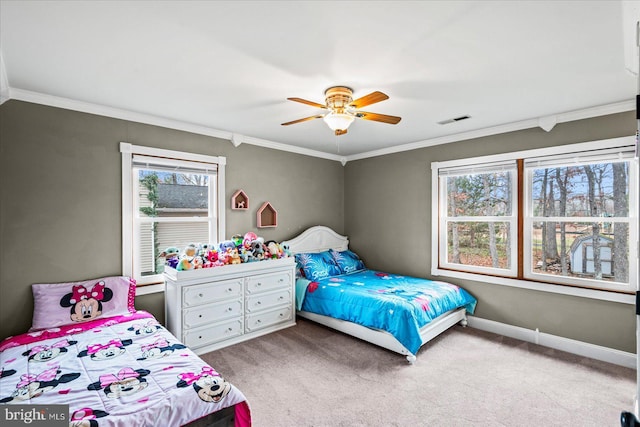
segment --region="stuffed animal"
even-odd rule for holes
[[[194,269],[195,266],[191,259],[190,259],[186,257],[181,257],[178,262],[177,267],[176,265],[176,270],[181,271],[186,271]]]
[[[293,255],[288,244],[285,244],[281,243],[280,246],[281,249],[283,254],[283,257],[289,257],[293,256]]]
[[[252,262],[252,257],[250,252],[243,248],[245,247],[241,246],[239,249],[239,256],[241,260],[242,263]]]
[[[260,260],[264,259],[265,254],[264,243],[259,239],[255,239],[251,244],[251,246],[252,256],[258,260]]]
[[[220,261],[218,255],[218,251],[216,250],[210,250],[204,255],[203,259],[203,263],[202,267],[205,268],[209,268],[224,265],[224,263]]]
[[[179,248],[171,246],[165,249],[159,256],[165,258],[165,264],[175,269],[179,261],[179,256],[180,252]]]
[[[230,257],[230,264],[239,264],[241,263],[241,259],[238,252],[237,248],[235,248],[231,250]]]
[[[243,235],[237,234],[233,235],[231,239],[220,242],[217,246],[209,243],[201,244],[190,243],[181,251],[176,247],[169,247],[159,255],[165,257],[165,263],[179,271],[184,271],[202,268],[208,268],[231,264],[237,264],[292,256],[291,252],[288,247],[280,244],[272,239],[265,243],[264,238],[258,236],[253,232],[248,232]]]
[[[207,255],[209,251],[214,250],[215,250],[215,244],[206,243],[204,244],[199,244],[198,246],[197,255],[203,257],[201,258],[206,258]]]
[[[236,247],[235,243],[231,240],[226,240],[219,243],[219,253],[223,254],[227,254],[227,249],[231,250],[236,248]]]
[[[259,238],[257,236],[255,233],[251,232],[247,232],[244,236],[243,241],[243,245],[245,249],[250,249],[251,247],[251,243]]]
[[[194,243],[189,243],[185,248],[183,251],[182,255],[188,257],[194,257],[197,255],[198,249],[197,245]]]
[[[267,249],[267,253],[265,255],[269,258],[274,259],[278,259],[282,257],[282,251],[279,245],[276,241],[272,240],[270,240],[266,242],[265,243]]]
[[[232,240],[237,248],[240,249],[241,246],[243,246],[243,242],[244,240],[243,236],[239,234],[234,234],[236,235],[233,235],[231,240]]]
[[[191,243],[186,246],[181,255],[177,265],[176,270],[181,271],[185,271],[194,269],[202,266],[202,261],[197,255],[197,244]]]

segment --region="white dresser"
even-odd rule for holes
[[[198,355],[295,325],[295,262],[293,257],[186,271],[179,271],[165,266],[165,311],[167,328]]]

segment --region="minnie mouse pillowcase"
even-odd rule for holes
[[[127,277],[118,276],[76,282],[49,284],[33,284],[32,289],[34,296],[34,313],[31,331],[53,328],[65,325],[81,323],[96,319],[122,315],[135,312],[134,300],[135,296],[135,281]]]

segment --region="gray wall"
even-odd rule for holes
[[[226,236],[253,231],[267,239],[283,240],[292,238],[311,225],[325,224],[342,233],[344,229],[344,208],[343,204],[344,170],[339,162],[321,159],[248,145],[233,146],[229,141],[148,125],[12,100],[0,105],[0,339],[24,331],[30,327],[33,310],[31,284],[71,281],[122,274],[121,221],[121,167],[120,142],[227,157],[226,180]],[[256,211],[264,201],[269,201],[278,212],[278,227],[257,229]],[[151,312],[163,322],[164,316],[164,294],[152,294],[136,298],[137,307]],[[230,210],[230,196],[240,187],[250,197],[250,209],[246,211]]]
[[[549,134],[538,128],[509,133],[350,162],[345,166],[345,229],[350,239],[352,248],[363,257],[370,268],[430,278],[431,262],[431,217],[431,162],[478,156],[633,135],[636,129],[634,113],[630,112],[557,125]],[[635,314],[633,305],[614,303],[484,283],[451,279],[455,283],[462,285],[479,299],[476,316],[547,333],[635,353]]]
[[[163,128],[12,100],[0,105],[0,338],[24,331],[30,326],[33,307],[30,284],[78,280],[121,273],[121,170],[119,142],[227,157],[227,206],[234,191],[241,188],[249,195],[251,207],[248,211],[227,210],[226,236],[253,230],[267,239],[285,240],[312,225],[323,224],[349,236],[354,249],[363,256],[370,267],[428,278],[430,270],[431,212],[430,162],[631,135],[636,132],[633,112],[557,125],[550,133],[533,129],[351,162],[344,167],[340,163],[243,144],[236,148],[228,141]],[[635,353],[635,319],[633,306],[468,281],[457,281],[479,298],[476,316]],[[270,201],[278,213],[279,227],[256,229],[256,210],[264,201]],[[163,320],[164,295],[154,294],[136,298],[136,305]]]

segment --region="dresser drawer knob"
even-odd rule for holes
[[[229,327],[227,331],[229,332],[233,332],[233,328],[231,327]]]
[[[261,322],[261,320],[259,319],[255,322],[258,324],[262,323]]]
[[[263,284],[260,282],[258,282],[257,285],[259,287]]]
[[[200,339],[202,339],[202,336],[197,337]]]
[[[280,317],[284,317],[284,313],[280,313],[279,317],[280,315]]]
[[[256,304],[257,305],[261,305],[261,301],[257,301]]]
[[[231,292],[234,290],[232,288],[228,288],[227,291],[227,292]]]
[[[204,294],[200,293],[197,295],[201,298],[204,296],[202,295]]]
[[[232,307],[228,307],[227,311],[230,312],[234,311],[233,310],[233,308]]]
[[[279,299],[280,300],[284,300],[284,296],[280,296]]]
[[[198,317],[201,318],[203,317],[201,313]]]

